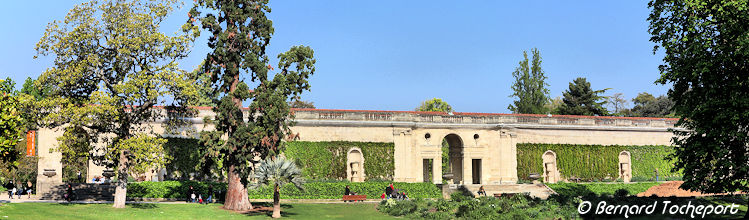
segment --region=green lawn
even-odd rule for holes
[[[221,209],[221,204],[206,205],[192,204],[130,204],[124,209],[113,209],[110,204],[63,204],[41,203],[12,203],[0,205],[0,220],[5,219],[52,219],[56,220],[71,219],[125,219],[129,220],[140,219],[270,219],[266,213],[240,214]],[[393,219],[379,212],[375,208],[376,204],[282,204],[282,215],[287,219]]]

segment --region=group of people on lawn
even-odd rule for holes
[[[409,199],[405,191],[398,189],[394,188],[393,184],[391,183],[390,185],[385,188],[385,192],[381,195],[381,199],[386,200],[384,199],[388,199],[405,200]]]
[[[25,186],[22,184],[16,184],[14,180],[10,180],[9,182],[4,185],[3,185],[8,191],[8,193],[9,199],[13,199],[13,196],[17,196],[18,199],[21,199],[21,195],[23,194],[27,194],[30,198],[32,191],[32,184],[29,180]]]
[[[405,200],[409,199],[405,191],[399,189],[395,189],[392,183],[385,188],[385,192],[381,195],[381,199],[385,200],[386,199],[390,199]],[[349,186],[347,185],[346,184],[344,195],[357,195],[357,193],[351,191]]]
[[[189,193],[189,198],[188,202],[194,203],[205,204],[211,203],[213,202],[213,198],[214,190],[212,185],[209,185],[208,188],[207,199],[206,197],[204,201],[203,195],[202,193],[196,192],[196,190],[191,185],[189,188],[188,195]]]

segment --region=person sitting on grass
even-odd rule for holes
[[[209,184],[208,191],[207,199],[206,201],[206,205],[207,203],[211,203],[213,202],[212,200],[214,192],[213,185],[211,185]]]
[[[393,196],[392,197],[394,190],[394,188],[392,182],[390,185],[386,187],[385,192],[387,196],[387,198],[392,198]]]
[[[486,193],[483,186],[480,186],[480,187],[477,193],[479,196],[486,196]]]
[[[188,193],[189,195],[189,202],[194,203],[196,202],[196,195],[194,190],[192,186],[190,186],[189,189]]]

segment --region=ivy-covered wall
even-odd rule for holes
[[[188,138],[166,138],[167,142],[164,146],[165,154],[169,155],[172,158],[166,163],[167,172],[177,179],[181,179],[185,180],[189,179],[191,173],[196,173],[200,171],[198,166],[204,151],[201,147],[198,139]]]
[[[548,150],[555,151],[557,158],[557,166],[563,178],[576,177],[586,180],[602,180],[607,177],[618,178],[618,154],[625,150],[631,152],[632,172],[633,179],[648,179],[653,178],[655,169],[658,168],[660,177],[664,178],[681,176],[681,172],[672,172],[673,163],[665,157],[674,151],[673,146],[644,146],[592,145],[547,144],[517,143],[517,166],[518,178],[527,180],[530,173],[543,174],[543,163],[541,155]]]
[[[350,149],[354,147],[361,149],[364,159],[364,167],[367,180],[376,179],[392,180],[394,173],[394,143],[365,142],[348,142],[342,141],[322,142],[294,141],[288,143],[284,151],[285,156],[295,161],[298,165],[302,167],[304,177],[311,179],[346,179],[346,164],[347,154]]]

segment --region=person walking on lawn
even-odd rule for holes
[[[31,181],[27,181],[27,187],[26,192],[28,196],[29,200],[30,199],[32,192],[32,190],[33,186]]]
[[[14,192],[13,191],[13,190],[15,187],[13,183],[13,180],[11,180],[4,186],[8,191],[9,200],[10,198],[11,200]]]
[[[12,182],[13,184],[11,185],[12,189],[11,192],[12,190],[11,198],[11,200],[14,195],[15,195],[19,197],[20,200],[20,195],[17,195],[18,189],[19,186],[20,188],[20,185],[14,183],[17,181],[13,180]]]

